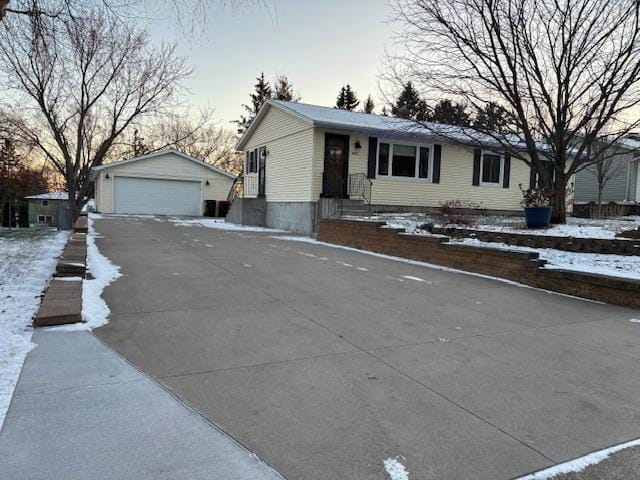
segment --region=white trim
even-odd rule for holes
[[[504,173],[505,155],[491,150],[481,150],[480,175],[479,182],[479,186],[483,187],[496,188],[502,188],[504,181]],[[493,156],[498,156],[500,159],[500,163],[499,182],[483,182],[483,177],[484,157],[486,153]]]
[[[147,160],[170,153],[174,154],[182,158],[193,162],[201,166],[209,169],[215,172],[229,177],[235,179],[234,175],[200,160],[174,149],[165,149],[167,150],[162,150],[148,154],[124,160],[101,165],[91,169],[94,171],[99,171],[105,169],[114,168],[131,163],[143,160]]]
[[[434,159],[434,144],[428,143],[386,139],[378,139],[376,150],[376,160],[375,179],[388,180],[414,181],[432,183],[432,179]],[[415,169],[413,177],[401,176],[393,176],[393,149],[394,145],[409,146],[416,147]],[[383,175],[379,173],[380,146],[382,142],[389,145],[389,154],[387,175]],[[421,147],[429,149],[428,168],[428,176],[425,178],[419,176]]]

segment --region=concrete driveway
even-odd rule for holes
[[[109,325],[94,331],[103,340],[290,479],[385,479],[383,460],[397,457],[410,473],[410,479],[509,479],[640,436],[640,324],[631,322],[640,312],[571,298],[473,276],[431,269],[342,249],[275,238],[270,234],[187,227],[156,219],[106,217],[95,222],[100,251],[120,266],[123,275],[103,294],[112,311]]]

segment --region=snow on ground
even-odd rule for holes
[[[539,253],[539,258],[549,261],[544,268],[555,269],[560,269],[591,273],[627,278],[640,279],[640,256],[627,256],[607,254],[583,253],[570,252],[552,249],[543,249],[508,245],[503,243],[483,242],[477,239],[467,239],[452,240],[452,243],[460,243],[473,246],[523,252],[534,252]]]
[[[56,259],[61,253],[68,238],[68,233],[47,229],[19,229],[15,230],[0,230],[0,311],[0,429],[2,424],[26,355],[32,349],[31,338],[32,334],[31,323],[40,303],[40,297],[55,271]]]
[[[229,223],[221,218],[199,218],[191,219],[171,218],[168,220],[178,226],[185,226],[189,227],[194,226],[210,228],[222,230],[252,232],[264,232],[271,233],[284,232],[281,230],[256,226],[252,226]]]
[[[631,441],[592,453],[585,456],[562,464],[556,465],[547,469],[522,477],[517,480],[550,480],[560,475],[572,473],[578,473],[590,466],[598,464],[605,460],[611,455],[619,451],[632,447],[640,445],[640,439]]]
[[[400,463],[397,458],[389,458],[384,461],[385,470],[388,475],[390,480],[409,480],[408,472],[402,463]]]
[[[590,219],[569,217],[565,225],[554,225],[544,229],[526,229],[524,217],[512,216],[468,216],[471,225],[463,225],[447,224],[441,216],[413,213],[406,214],[381,214],[368,217],[345,217],[354,220],[384,221],[391,228],[404,228],[409,233],[421,233],[420,226],[430,223],[434,225],[501,232],[527,234],[531,235],[568,236],[576,238],[601,238],[612,239],[620,232],[640,227],[640,216],[632,216],[609,219]]]
[[[82,317],[85,323],[79,323],[50,328],[54,330],[72,331],[93,329],[106,324],[111,310],[101,296],[105,288],[111,283],[121,276],[119,266],[115,265],[99,251],[95,241],[99,236],[92,225],[94,220],[101,217],[95,214],[89,214],[88,221],[87,248],[87,264],[88,272],[93,278],[83,280],[82,303]]]

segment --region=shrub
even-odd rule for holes
[[[484,215],[484,209],[481,204],[468,200],[450,200],[443,202],[441,202],[439,208],[434,212],[440,218],[442,223],[446,225],[450,224],[470,226],[475,225],[475,218],[479,215]]]

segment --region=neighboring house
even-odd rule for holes
[[[235,180],[235,176],[181,152],[171,149],[99,166],[93,169],[95,185],[95,210],[102,213],[177,215],[199,216],[203,214],[205,200],[227,200],[231,188]]]
[[[531,170],[523,161],[511,159],[498,149],[494,151],[473,146],[468,137],[451,140],[455,135],[436,135],[430,130],[407,120],[298,103],[269,100],[261,109],[237,145],[237,149],[246,152],[243,198],[235,201],[230,214],[234,219],[251,217],[249,210],[264,212],[263,221],[267,226],[308,233],[314,230],[318,215],[322,216],[320,198],[343,198],[360,199],[371,204],[376,211],[425,210],[450,200],[473,202],[488,210],[509,213],[520,212],[522,196],[519,185],[527,188],[531,181]],[[442,132],[460,132],[460,127],[433,125]]]
[[[612,157],[610,174],[611,178],[605,183],[602,194],[602,202],[640,203],[640,176],[639,172],[640,154],[640,138],[630,137],[625,139],[618,141],[616,147],[621,154]],[[598,201],[598,187],[597,168],[594,164],[575,174],[575,184],[574,201],[579,204],[583,203],[594,202]]]
[[[29,225],[35,225],[58,226],[61,217],[67,209],[67,204],[68,196],[67,192],[50,192],[26,197],[24,198],[28,201],[29,217]]]

